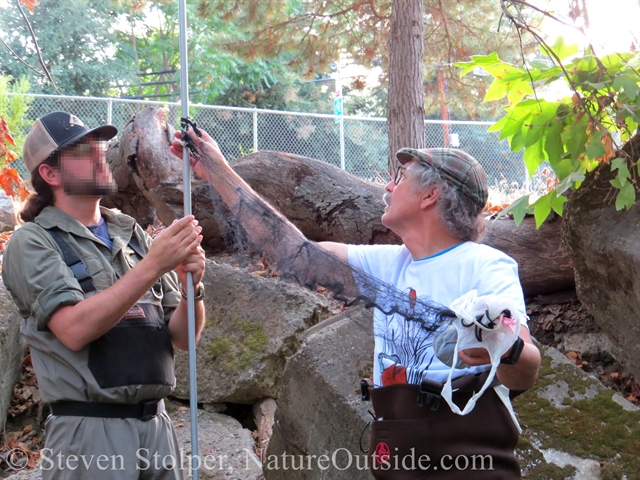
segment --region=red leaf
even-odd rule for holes
[[[21,2],[22,3],[27,6],[27,7],[32,14],[34,13],[34,7],[39,5],[39,4],[38,0],[20,0]]]
[[[6,121],[3,117],[0,117],[0,141],[3,143],[7,143],[15,146],[15,142],[12,136],[11,135],[10,130]]]

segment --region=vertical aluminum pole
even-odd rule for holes
[[[344,100],[342,96],[341,69],[340,60],[338,58],[337,66],[336,89],[336,93],[339,97],[342,103],[342,110],[340,114],[339,123],[339,132],[340,154],[340,168],[345,171],[346,167],[345,163],[344,140]]]
[[[187,286],[188,325],[189,359],[190,401],[191,425],[191,439],[192,455],[191,462],[193,480],[199,480],[199,468],[200,464],[198,438],[197,407],[196,357],[195,340],[195,320],[194,291],[192,275],[189,271],[187,275]],[[186,0],[179,0],[180,57],[182,117],[187,119],[189,115],[188,100],[188,72],[187,39]],[[183,148],[184,205],[184,215],[191,215],[191,171],[189,159],[190,153],[188,148]]]

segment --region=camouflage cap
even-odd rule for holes
[[[398,151],[396,155],[397,160],[403,165],[412,160],[432,166],[447,180],[459,188],[461,192],[471,199],[483,209],[488,198],[488,187],[486,174],[479,162],[472,156],[460,150],[447,148],[437,148],[423,149],[403,148]]]

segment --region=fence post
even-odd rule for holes
[[[257,108],[254,107],[253,114],[253,152],[257,152],[258,150],[258,121]]]
[[[107,124],[110,125],[112,124],[112,107],[113,103],[111,98],[108,98],[107,113]]]
[[[340,117],[340,150],[341,168],[342,170],[346,170],[345,160],[344,143],[344,120],[342,114]]]

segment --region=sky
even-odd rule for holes
[[[608,54],[617,51],[628,51],[634,39],[636,45],[640,47],[640,0],[586,0],[590,24],[586,38],[574,29],[564,26],[552,21],[546,22],[544,26],[545,33],[552,39],[561,35],[565,38],[565,43],[577,43],[584,46],[591,41],[597,54]],[[548,8],[552,10],[556,8],[559,13],[567,9],[568,0],[552,0]],[[541,6],[542,2],[533,2],[537,6]]]

